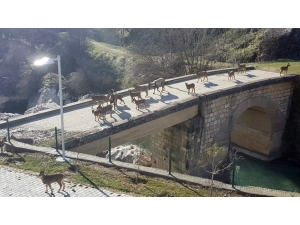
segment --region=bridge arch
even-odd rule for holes
[[[239,147],[247,153],[252,153],[262,159],[269,160],[280,157],[281,153],[280,151],[281,139],[283,133],[286,120],[279,108],[270,98],[261,96],[257,97],[249,98],[242,102],[233,109],[225,122],[221,125],[220,130],[215,134],[214,141],[215,144],[228,146],[230,142]]]

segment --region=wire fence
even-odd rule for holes
[[[258,193],[260,189],[270,189],[283,191],[300,193],[300,166],[295,163],[290,161],[276,160],[269,162],[262,161],[240,153],[236,153],[235,157],[232,157],[232,165],[230,171],[224,171],[223,173],[215,175],[215,180],[228,184],[231,184],[233,187],[238,186],[255,188]],[[55,127],[51,131],[47,131],[47,135],[41,135],[45,137],[43,145],[57,149],[60,149],[61,141],[61,131]],[[166,153],[168,155],[167,160],[163,161],[165,165],[163,169],[168,171],[170,175],[172,172],[178,172],[174,166],[174,162],[171,160],[173,154],[172,149],[168,149]],[[105,157],[110,162],[113,160],[118,160],[114,155],[119,153],[112,153],[111,138],[108,136],[107,141],[108,148],[101,157]],[[6,129],[0,129],[0,135],[9,137],[13,133],[18,132],[11,126],[7,120],[7,125]],[[146,160],[145,165],[151,164],[150,156],[151,152],[149,153],[141,151],[138,155],[138,161],[142,162]],[[132,148],[127,151],[132,153]]]

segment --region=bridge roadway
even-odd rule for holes
[[[253,68],[242,74],[235,73],[235,80],[228,80],[228,75],[224,71],[221,73],[208,76],[208,81],[201,82],[197,83],[197,79],[195,75],[189,75],[182,77],[179,79],[167,80],[165,90],[161,94],[156,90],[154,95],[153,93],[153,89],[149,90],[149,96],[145,97],[145,92],[142,93],[142,97],[146,99],[147,108],[136,109],[136,105],[132,102],[129,95],[124,93],[123,98],[126,104],[120,104],[118,100],[118,107],[112,112],[112,117],[108,114],[106,115],[107,121],[96,122],[92,111],[92,105],[89,99],[83,106],[72,110],[64,110],[64,126],[66,134],[73,132],[93,133],[105,130],[116,126],[119,124],[123,124],[128,123],[138,117],[145,116],[150,113],[179,104],[202,95],[240,85],[253,82],[258,82],[267,79],[280,77],[279,73],[256,70]],[[59,111],[54,115],[44,116],[14,127],[14,129],[27,130],[52,130],[56,127],[60,128],[60,116]],[[166,122],[164,118],[158,121],[155,126],[160,130],[186,120],[193,117],[197,114],[198,108],[196,104],[193,108],[192,106],[189,111],[177,112],[174,118],[176,118],[174,124],[170,124],[170,121]],[[150,133],[159,130],[151,130],[147,132],[148,128],[135,129],[134,133],[128,133],[124,136],[130,136],[132,140],[143,136],[149,135]],[[185,84],[185,82],[191,83],[191,82],[195,83],[195,94],[188,94]],[[145,132],[144,135],[140,133]],[[134,127],[135,125],[130,126]]]

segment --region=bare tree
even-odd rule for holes
[[[232,163],[230,163],[224,166],[225,165],[222,165],[223,160],[217,160],[217,156],[222,152],[225,151],[225,147],[223,146],[217,146],[217,144],[213,144],[213,146],[209,148],[207,152],[211,161],[209,162],[211,165],[211,169],[209,170],[205,168],[209,166],[204,164],[207,164],[207,162],[203,162],[203,159],[200,159],[198,163],[205,171],[211,174],[210,195],[211,197],[212,195],[212,194],[214,178],[215,175],[227,170],[231,167]]]

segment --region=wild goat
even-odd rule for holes
[[[4,142],[8,142],[7,141],[6,137],[3,137],[1,141],[0,139],[0,144],[1,154],[4,150]]]
[[[114,110],[117,105],[117,100],[120,100],[120,103],[124,102],[122,103],[126,104],[125,103],[123,99],[121,94],[119,94],[115,93],[113,89],[112,88],[109,100],[112,105],[113,102],[114,106]]]
[[[206,78],[208,82],[208,72],[206,71],[198,71],[197,70],[196,75],[198,79],[197,84],[199,82],[199,78],[202,83],[202,77],[204,82],[205,78]]]
[[[135,85],[137,84],[134,85],[135,91],[140,92],[145,92],[146,93],[145,97],[149,96],[148,95],[148,86],[146,85]]]
[[[146,105],[146,99],[142,99],[138,100],[133,99],[133,101],[134,101],[136,105],[136,109],[140,110],[139,109],[139,106],[142,105],[144,105],[145,110],[147,108]]]
[[[151,81],[148,85],[150,91],[151,87],[154,87],[154,91],[153,94],[155,94],[155,89],[161,93],[164,89],[165,90],[164,86],[165,80],[164,78],[159,78],[155,80],[152,82]],[[157,88],[162,87],[161,91],[159,91],[159,89]]]
[[[92,108],[92,113],[93,113],[95,117],[95,121],[97,121],[96,118],[98,118],[98,122],[101,118],[104,119],[105,119],[105,114],[101,111],[103,110],[99,109],[93,110]]]
[[[287,74],[288,68],[290,65],[288,62],[287,66],[280,67],[280,77],[282,72],[284,76],[284,74],[283,72],[285,71],[286,76]]]
[[[139,99],[143,99],[141,97],[141,93],[139,92],[137,92],[130,90],[128,91],[130,96],[131,96],[132,101],[132,103],[135,98],[133,97],[138,97]]]
[[[110,117],[112,117],[112,105],[108,105],[103,107],[100,105],[99,105],[96,110],[99,110],[100,111],[99,114],[103,114],[104,116],[105,119],[106,117],[106,113],[110,112]]]
[[[193,83],[189,84],[185,82],[186,87],[188,90],[188,95],[190,93],[190,89],[192,89],[192,93],[195,93],[195,84]]]
[[[234,71],[228,71],[228,80],[231,80],[232,78],[235,79],[235,76]]]
[[[53,193],[53,188],[51,187],[51,183],[53,183],[57,182],[60,186],[60,187],[58,191],[59,193],[62,187],[63,187],[62,191],[64,191],[65,185],[64,181],[63,180],[65,177],[65,175],[61,173],[58,173],[47,175],[44,174],[44,171],[41,171],[39,175],[40,178],[41,176],[42,182],[46,185],[46,189],[45,193],[49,192],[48,191],[48,186],[50,187],[51,193],[52,195]]]
[[[107,104],[108,105],[110,95],[94,95],[96,96],[91,96],[92,102],[94,104],[100,104],[102,105],[105,101]]]
[[[11,138],[11,139],[16,140],[16,141],[28,144],[33,145],[34,141],[32,138],[19,138],[15,137],[12,133]]]
[[[238,62],[238,74],[239,72],[242,73],[246,73],[246,65],[244,64],[239,64]]]

